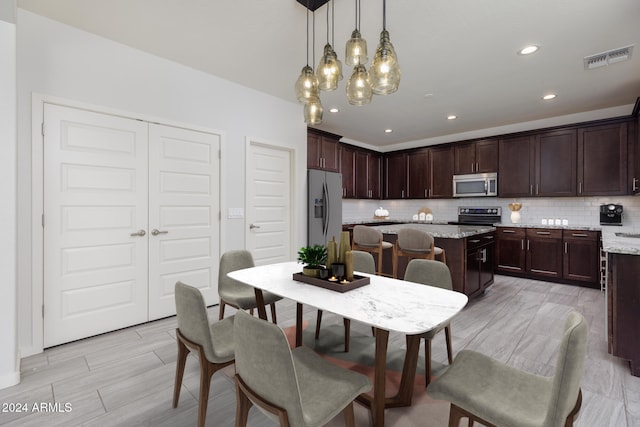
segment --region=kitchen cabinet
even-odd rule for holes
[[[640,256],[636,255],[613,253],[607,253],[607,284],[606,288],[607,326],[607,340],[609,354],[629,360],[632,375],[640,376],[640,325],[640,287],[637,280],[640,276]]]
[[[406,197],[407,183],[407,153],[393,153],[384,155],[384,199],[403,199]]]
[[[494,277],[493,273],[494,237],[494,233],[487,233],[466,238],[466,272],[464,293],[469,296],[474,296],[483,292],[487,287],[493,283]]]
[[[440,147],[429,149],[429,160],[428,164],[429,178],[427,197],[432,198],[453,198],[453,183],[454,161],[454,149],[450,146]]]
[[[526,253],[525,249],[526,243],[526,229],[515,227],[498,227],[496,231],[495,260],[495,267],[497,271],[512,273],[526,273]]]
[[[518,137],[499,139],[498,170],[498,193],[499,197],[525,197],[533,195],[533,189],[532,182],[535,178],[534,171],[534,141],[532,136],[522,136]]]
[[[354,151],[355,159],[355,198],[362,199],[381,199],[380,184],[381,158],[379,154],[357,149]]]
[[[596,284],[599,280],[599,256],[600,252],[599,235],[598,231],[572,230],[565,229],[563,232],[563,242],[564,246],[563,261],[563,278],[565,279],[586,282]]]
[[[498,140],[483,140],[467,143],[454,144],[454,174],[460,174],[483,173],[498,172]]]
[[[563,269],[562,258],[563,254],[562,249],[563,243],[561,229],[526,229],[527,247],[526,259],[527,271],[541,278],[561,278]]]
[[[421,199],[429,197],[430,184],[429,149],[421,149],[423,150],[414,151],[407,153],[407,187],[406,198],[413,199]]]
[[[357,151],[347,146],[343,145],[340,150],[340,171],[342,175],[342,198],[353,198],[357,197],[356,192],[356,161]]]
[[[335,172],[339,172],[340,164],[340,143],[339,145],[340,136],[314,130],[308,128],[307,139],[307,168],[312,169],[318,169]]]
[[[578,129],[578,155],[577,159],[578,191],[578,196],[617,195],[627,195],[627,143],[627,122],[607,125],[593,126]]]
[[[576,173],[577,161],[576,157],[577,145],[576,129],[567,129],[540,133],[535,135],[535,180],[534,187],[536,196],[576,196]]]

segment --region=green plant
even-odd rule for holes
[[[298,252],[298,261],[303,263],[309,268],[316,268],[322,266],[326,263],[327,257],[327,250],[325,246],[319,245],[313,245],[300,248]]]

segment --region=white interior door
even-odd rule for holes
[[[219,159],[220,139],[219,135],[154,124],[149,124],[149,316],[151,320],[175,314],[174,289],[175,283],[179,280],[199,288],[203,293],[207,304],[218,303],[217,282],[219,251]]]
[[[147,321],[147,276],[148,272],[147,227],[148,218],[147,203],[148,174],[147,169],[147,123],[134,120],[53,105],[45,103],[44,120],[44,345],[46,347]]]
[[[292,154],[290,150],[250,141],[247,150],[247,173],[246,204],[247,208],[246,219],[246,247],[253,255],[256,265],[261,265],[287,261],[291,261],[291,240],[292,234],[291,207],[291,180]]]

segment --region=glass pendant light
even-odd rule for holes
[[[322,124],[323,112],[323,108],[319,97],[316,96],[305,102],[304,107],[304,115],[305,123],[312,125]]]
[[[329,3],[327,3],[327,43],[324,47],[324,52],[319,62],[318,68],[319,90],[332,91],[337,89],[338,81],[342,79],[342,75],[341,64],[332,46],[329,42]]]
[[[366,40],[362,39],[359,29],[360,21],[360,0],[355,0],[356,10],[356,27],[352,33],[350,39],[346,42],[345,53],[345,64],[348,66],[354,66],[367,63],[368,59],[367,47]]]
[[[372,91],[368,73],[364,65],[359,64],[355,67],[352,75],[347,83],[346,90],[348,100],[351,105],[360,106],[370,103],[372,98]]]
[[[401,72],[398,63],[395,51],[390,41],[389,33],[386,29],[386,0],[383,0],[383,30],[380,35],[380,44],[379,44],[371,66],[371,81],[373,93],[379,95],[386,95],[396,92],[399,86],[401,76]]]
[[[302,69],[301,73],[296,82],[294,87],[297,100],[302,103],[306,102],[311,98],[319,96],[319,81],[313,70],[313,68],[309,66],[309,14],[308,3],[307,5],[306,17],[307,19],[306,25],[307,29],[307,34],[306,38],[307,44],[306,48],[307,56],[307,64]]]

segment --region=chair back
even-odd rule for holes
[[[178,281],[175,285],[175,299],[178,328],[184,337],[193,342],[202,346],[208,360],[214,362],[216,359],[213,348],[213,344],[209,326],[209,320],[205,302],[202,294],[199,289]]]
[[[291,350],[284,331],[276,325],[252,316],[241,310],[236,315],[234,329],[235,357],[236,372],[247,386],[255,393],[272,404],[286,410],[291,426],[297,426],[305,425],[302,413],[302,408],[299,388]]]
[[[369,274],[375,274],[376,270],[375,261],[371,253],[363,251],[352,250],[354,266],[354,271],[361,272]]]
[[[248,285],[231,278],[227,276],[227,273],[246,268],[250,268],[255,266],[253,258],[250,252],[245,250],[232,250],[224,253],[220,260],[218,279],[218,292],[222,293],[226,290],[245,288],[253,292],[253,288]]]
[[[402,250],[421,252],[426,252],[433,251],[434,243],[434,239],[431,234],[421,230],[406,228],[398,230],[397,239],[398,247]]]
[[[445,289],[452,290],[453,288],[450,271],[446,264],[440,261],[420,259],[413,259],[408,263],[403,280],[407,281],[433,286]]]
[[[546,420],[544,426],[564,426],[567,418],[576,404],[580,390],[580,385],[583,372],[586,353],[588,331],[587,322],[579,312],[572,312],[567,318],[557,361],[556,371],[553,379],[553,383]]]
[[[370,246],[372,247],[379,246],[383,238],[383,236],[381,232],[372,228],[368,226],[360,225],[356,225],[353,230],[353,240],[354,244],[362,246]]]

